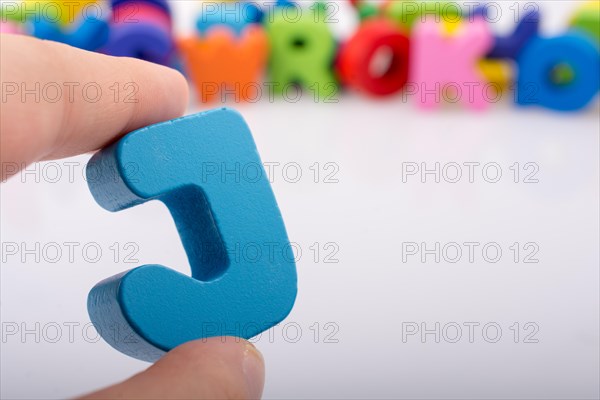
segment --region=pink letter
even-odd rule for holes
[[[470,22],[464,21],[458,31],[451,35],[445,32],[444,24],[437,23],[433,20],[429,19],[421,23],[417,23],[413,29],[412,40],[412,80],[419,88],[420,94],[417,101],[423,108],[432,109],[437,107],[441,97],[440,92],[452,102],[460,102],[467,105],[473,109],[484,109],[487,105],[484,94],[486,82],[477,68],[477,61],[485,56],[493,45],[493,38],[485,20],[480,16]],[[454,94],[448,94],[448,89],[452,89]]]

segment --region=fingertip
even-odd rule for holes
[[[156,64],[152,64],[162,70],[160,75],[164,75],[165,92],[169,94],[166,98],[168,99],[168,113],[171,115],[166,119],[171,119],[183,116],[188,106],[189,98],[189,85],[184,75],[179,71],[173,68],[168,67]]]
[[[251,343],[238,337],[212,337],[214,338],[200,339],[186,343],[173,350],[155,364],[152,368],[165,368],[172,369],[174,365],[186,365],[189,371],[196,371],[198,379],[205,381],[209,386],[203,386],[201,392],[207,389],[211,398],[232,398],[259,399],[262,395],[265,378],[265,371],[264,358],[258,349]],[[206,372],[208,367],[211,372]]]
[[[124,399],[143,398],[166,399],[174,398],[215,399],[259,399],[262,395],[265,376],[264,360],[260,352],[250,343],[240,338],[232,337],[215,337],[188,342],[172,350],[145,371],[119,384],[89,395],[85,399]]]
[[[142,127],[183,116],[188,106],[189,98],[189,87],[186,79],[182,73],[173,68],[132,58],[119,58],[123,71],[128,71],[129,81],[133,88],[129,100],[135,103],[137,107],[133,108],[134,114],[129,118],[127,126],[123,129],[123,133]]]
[[[261,399],[263,391],[265,379],[265,370],[264,359],[262,355],[252,343],[246,342],[244,353],[244,362],[243,366],[244,370],[244,375],[246,379],[246,384],[248,389],[249,397],[253,399]]]

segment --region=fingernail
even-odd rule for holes
[[[262,395],[264,384],[265,375],[264,360],[261,354],[254,345],[248,342],[244,351],[243,370],[246,381],[246,385],[248,392],[249,399],[260,399]]]

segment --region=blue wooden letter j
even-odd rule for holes
[[[160,265],[144,265],[109,278],[97,284],[89,293],[88,310],[92,321],[103,338],[116,349],[135,358],[152,362],[174,347],[191,340],[216,336],[229,335],[250,338],[282,321],[290,311],[296,298],[297,282],[295,262],[281,215],[249,129],[241,116],[233,110],[218,109],[150,126],[133,132],[93,156],[87,168],[89,187],[96,201],[108,211],[118,211],[152,200],[160,200],[167,206],[174,220],[191,267],[191,277]],[[259,257],[246,257],[233,249],[244,249],[250,245],[276,249]],[[247,172],[241,176],[231,173],[232,165]],[[136,176],[128,176],[127,172],[133,164]]]

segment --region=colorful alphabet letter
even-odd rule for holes
[[[516,59],[526,44],[534,37],[538,34],[540,19],[540,15],[539,11],[535,10],[527,13],[519,22],[512,34],[504,37],[496,37],[494,46],[487,56],[490,58],[499,58]]]
[[[464,21],[460,28],[453,35],[449,36],[444,33],[443,25],[430,19],[414,26],[411,46],[412,74],[411,81],[418,86],[419,93],[417,103],[424,108],[432,109],[438,107],[441,102],[441,94],[445,94],[447,100],[462,103],[473,109],[484,109],[488,104],[486,98],[485,81],[477,66],[478,62],[490,49],[493,44],[493,38],[485,21],[482,17],[476,17],[470,22]],[[448,99],[448,90],[452,90],[452,100]]]
[[[563,111],[571,111],[583,108],[595,98],[600,87],[600,59],[597,46],[591,38],[580,32],[572,32],[564,35],[552,38],[545,38],[537,37],[531,40],[524,49],[518,59],[517,98],[517,103],[521,105],[537,104],[551,109]]]
[[[299,84],[312,91],[320,98],[327,98],[337,92],[337,84],[332,69],[333,59],[335,55],[336,44],[333,36],[325,22],[325,13],[321,6],[316,3],[309,9],[302,9],[296,6],[277,7],[272,15],[265,16],[265,27],[270,41],[271,53],[269,62],[270,66],[271,79],[276,93],[284,93],[290,85]]]
[[[193,37],[180,40],[178,46],[187,71],[195,85],[199,97],[202,102],[209,102],[215,100],[220,93],[224,99],[226,95],[232,94],[235,101],[257,101],[262,92],[260,82],[261,75],[265,68],[268,56],[268,39],[262,27],[257,25],[250,25],[241,32],[239,37],[232,31],[225,26],[217,26],[201,37]]]
[[[82,18],[75,30],[66,31],[62,26],[57,23],[51,22],[43,18],[32,21],[34,35],[40,39],[51,40],[67,44],[72,46],[91,51],[97,50],[107,42],[109,35],[109,26],[106,21],[93,18]]]
[[[167,351],[187,341],[202,338],[227,335],[250,338],[275,325],[286,317],[295,302],[297,281],[294,258],[281,215],[249,129],[241,116],[230,109],[218,109],[154,125],[135,131],[93,156],[87,168],[89,187],[96,201],[107,210],[118,211],[152,200],[163,201],[171,213],[188,257],[192,272],[191,277],[159,265],[145,265],[122,273],[98,283],[89,293],[88,308],[91,319],[104,339],[115,348],[128,355],[146,361],[154,361]],[[273,249],[257,254],[257,249]],[[236,168],[242,172],[238,174],[230,172]]]
[[[355,88],[366,92],[370,94],[383,96],[392,94],[401,90],[408,80],[409,64],[409,39],[392,23],[384,19],[372,18],[365,21],[358,30],[342,47],[338,59],[338,69],[342,82]],[[374,74],[371,67],[377,54],[386,49],[389,53],[388,67],[381,74]]]
[[[128,0],[113,0],[113,15],[108,43],[101,49],[104,53],[116,56],[136,57],[148,61],[170,66],[172,53],[175,48],[172,32],[172,23],[170,14],[165,0]]]

